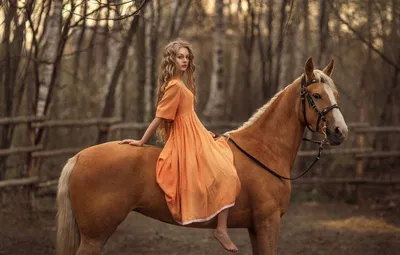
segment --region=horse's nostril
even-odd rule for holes
[[[341,133],[340,128],[338,127],[335,128],[335,133]]]

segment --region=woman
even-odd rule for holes
[[[165,47],[160,67],[159,81],[157,91],[156,116],[147,129],[141,140],[126,139],[119,143],[141,146],[149,139],[156,129],[158,136],[165,145],[157,160],[156,171],[157,183],[165,193],[165,198],[170,211],[175,221],[183,225],[198,222],[208,221],[217,215],[218,219],[217,227],[213,232],[214,237],[219,241],[226,250],[237,253],[237,248],[230,239],[227,230],[228,208],[233,206],[240,191],[240,182],[233,161],[233,154],[224,138],[213,140],[214,134],[206,130],[195,113],[195,102],[196,88],[194,76],[195,67],[193,61],[194,56],[190,45],[186,41],[178,40],[170,43]],[[182,80],[186,73],[189,87],[188,89]]]

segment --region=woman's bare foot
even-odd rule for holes
[[[216,229],[213,231],[213,235],[220,243],[226,250],[231,252],[236,253],[238,252],[238,249],[230,239],[226,231]]]

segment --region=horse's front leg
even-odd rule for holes
[[[255,248],[253,247],[253,254],[266,255],[273,255],[277,254],[278,237],[279,233],[280,225],[281,213],[277,211],[269,217],[263,219],[259,219],[258,222],[254,222],[255,228],[256,242],[258,250],[257,249],[255,253]],[[253,240],[251,244],[253,245]]]
[[[254,228],[252,227],[247,229],[249,230],[248,231],[251,243],[252,249],[252,253],[253,255],[257,255],[259,254],[258,249],[257,240],[257,236]]]

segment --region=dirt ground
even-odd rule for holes
[[[356,254],[370,255],[375,254],[400,254],[400,215],[398,210],[385,207],[361,207],[340,202],[326,202],[322,203],[310,202],[295,202],[290,205],[288,213],[283,217],[279,241],[278,254],[315,254],[319,255]],[[131,213],[128,217],[119,227],[107,244],[103,254],[196,254],[227,254],[211,236],[211,230],[183,228],[162,223],[136,213]],[[6,208],[0,211],[0,254],[54,254],[55,227],[54,222],[55,210],[50,210],[36,212],[30,215],[27,210]],[[245,229],[232,229],[229,233],[239,249],[239,254],[251,254],[251,245]]]

